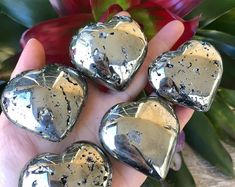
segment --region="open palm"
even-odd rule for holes
[[[168,24],[149,42],[148,53],[145,61],[128,88],[122,92],[111,91],[105,92],[100,91],[93,83],[88,82],[88,97],[79,119],[72,132],[64,140],[59,143],[50,142],[22,129],[16,127],[10,123],[2,112],[0,118],[0,166],[0,186],[4,186],[13,187],[17,186],[19,175],[21,170],[26,163],[36,155],[45,152],[61,153],[68,146],[74,142],[80,140],[87,140],[99,144],[98,131],[101,119],[107,110],[117,103],[129,101],[133,100],[145,86],[147,82],[147,70],[148,66],[156,56],[171,48],[181,35],[184,29],[183,24],[178,21],[173,21]],[[44,66],[45,62],[45,55],[43,47],[37,40],[31,39],[26,46],[12,75],[12,77],[21,72],[26,70],[40,68]],[[116,160],[112,159],[113,175],[113,179],[112,186],[117,187],[137,187],[141,185],[145,179],[146,176]],[[176,107],[176,112],[182,129],[191,116],[192,114],[192,110],[177,106]]]

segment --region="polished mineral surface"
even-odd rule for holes
[[[102,120],[99,134],[101,142],[105,149],[114,157],[142,172],[145,174],[158,179],[163,179],[166,177],[175,148],[179,130],[179,126],[177,118],[171,106],[162,100],[155,98],[149,98],[136,102],[118,104],[111,108],[106,114]]]
[[[117,90],[121,90],[125,88],[143,62],[145,56],[147,51],[147,42],[145,37],[138,24],[129,17],[123,16],[116,16],[106,23],[102,23],[90,24],[82,29],[73,37],[70,48],[70,52],[73,64],[75,65],[77,69],[81,71],[86,75],[96,80],[106,86]]]
[[[209,110],[212,102],[215,95],[221,79],[223,70],[222,60],[220,55],[217,51],[211,44],[205,42],[193,40],[184,44],[176,51],[163,53],[161,56],[157,57],[155,61],[150,65],[149,72],[149,79],[151,83],[159,95],[163,97],[172,102],[204,112]]]
[[[4,91],[1,98],[2,108],[5,114],[11,122],[21,127],[36,133],[45,138],[52,141],[59,141],[64,138],[74,125],[77,119],[86,96],[87,90],[87,86],[85,80],[77,72],[72,69],[56,65],[50,65],[40,70],[35,70],[24,72],[18,75],[9,82]]]
[[[48,153],[42,154],[31,160],[23,170],[20,177],[19,182],[19,187],[84,187],[91,187],[95,186],[104,187],[110,187],[111,185],[112,175],[111,166],[109,161],[107,157],[100,148],[91,143],[85,142],[76,142],[63,153],[60,155]]]

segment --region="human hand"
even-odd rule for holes
[[[22,129],[16,127],[10,123],[2,112],[0,118],[0,167],[0,186],[14,187],[17,186],[19,175],[21,170],[28,161],[38,154],[46,152],[60,153],[66,149],[71,144],[79,140],[87,140],[99,144],[98,131],[101,119],[108,109],[117,103],[129,101],[133,100],[145,86],[147,82],[147,70],[149,65],[155,57],[168,50],[172,47],[181,35],[184,29],[183,24],[178,21],[172,21],[159,31],[155,37],[149,42],[148,51],[144,64],[142,66],[127,89],[123,92],[111,91],[105,93],[101,91],[90,81],[88,81],[88,97],[79,119],[72,132],[62,141],[60,143],[50,142]],[[15,69],[12,74],[12,77],[19,73],[26,70],[40,68],[45,65],[45,53],[41,44],[37,40],[32,39],[27,44],[19,60]],[[116,160],[112,159],[113,177],[112,187],[139,187],[144,181],[146,177],[145,175],[127,166]],[[181,128],[181,130],[190,118],[193,111],[176,105],[176,113],[178,117]]]

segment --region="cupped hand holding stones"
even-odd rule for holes
[[[129,86],[126,90],[122,92],[112,91],[104,92],[98,89],[92,82],[88,82],[88,97],[77,123],[69,136],[59,143],[50,142],[43,139],[36,135],[12,125],[3,113],[0,115],[0,169],[2,173],[0,176],[0,186],[4,186],[13,187],[17,186],[20,173],[25,164],[31,159],[37,155],[46,152],[61,153],[71,144],[79,140],[87,140],[99,144],[98,132],[101,120],[107,110],[117,103],[129,101],[135,98],[138,94],[145,86],[147,82],[147,70],[149,65],[156,56],[170,49],[180,37],[184,29],[183,24],[178,21],[173,21],[168,24],[149,42],[148,53],[145,61]],[[22,54],[12,75],[13,77],[25,70],[42,68],[45,64],[45,55],[43,47],[38,40],[32,39],[27,44]],[[115,187],[138,187],[145,181],[146,176],[139,172],[115,160],[111,160],[113,169],[113,179],[112,186]],[[185,107],[176,106],[176,112],[182,129],[192,115],[192,110],[184,108]]]

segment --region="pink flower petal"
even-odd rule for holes
[[[129,8],[130,7],[137,5],[141,3],[141,0],[121,0],[123,1],[117,0],[90,0],[92,9],[93,17],[94,15],[95,20],[100,20],[101,18],[101,17],[109,7],[115,4],[117,4],[125,10]]]
[[[148,0],[149,2],[153,2],[166,9],[167,9],[173,13],[181,17],[182,17],[188,14],[189,13],[203,1],[201,0]]]
[[[122,7],[117,4],[112,4],[114,5],[111,5],[101,17],[99,21],[102,22],[106,21],[107,19],[113,16],[119,12],[123,10]]]
[[[73,14],[84,13],[91,13],[91,8],[90,1],[88,0],[49,0],[52,5],[58,14],[60,16],[64,16]]]
[[[74,33],[76,31],[85,24],[86,24],[92,20],[92,14],[75,14],[77,15],[68,16],[61,18],[49,20],[45,22],[39,24],[24,32],[21,38],[21,43],[22,47],[24,47],[29,39],[31,38],[35,38],[39,40],[43,45],[45,49],[47,59],[47,63],[57,63],[71,65],[70,61],[69,50],[69,46],[72,36]]]
[[[138,5],[141,3],[141,0],[128,0],[129,2],[130,7]]]

